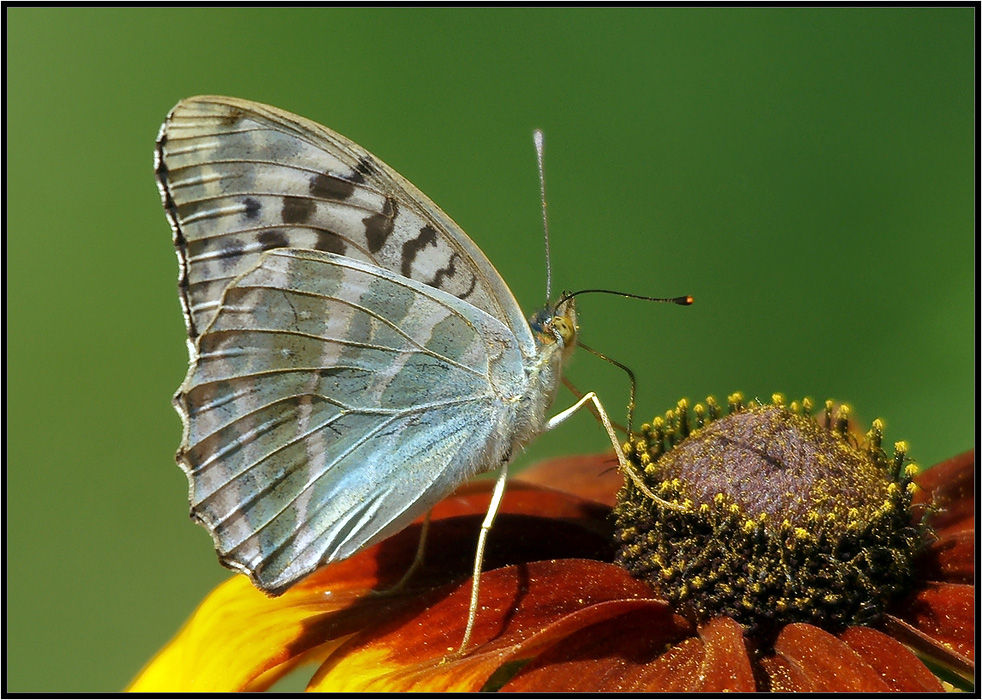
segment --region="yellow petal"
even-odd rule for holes
[[[301,662],[323,658],[346,637],[329,640],[317,623],[323,616],[347,606],[366,591],[358,586],[336,588],[329,594],[312,586],[299,586],[278,598],[271,598],[254,588],[245,576],[236,576],[218,587],[207,597],[177,635],[139,674],[127,690],[134,692],[222,692],[265,689]]]

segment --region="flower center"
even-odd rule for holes
[[[905,465],[906,445],[897,443],[892,461],[882,450],[882,423],[875,420],[861,447],[848,429],[848,409],[827,402],[824,426],[810,416],[810,401],[785,407],[779,395],[773,405],[743,404],[739,394],[730,397],[730,413],[724,418],[712,397],[694,408],[695,425],[691,425],[687,402],[643,428],[624,449],[648,488],[661,502],[648,498],[628,479],[615,511],[619,550],[616,562],[646,581],[696,623],[720,615],[729,615],[752,631],[765,631],[799,620],[831,628],[867,623],[880,615],[888,601],[907,588],[912,575],[911,561],[922,540],[922,530],[911,517],[914,465]]]

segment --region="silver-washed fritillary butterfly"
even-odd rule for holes
[[[417,188],[357,144],[320,125],[273,107],[228,97],[196,97],[179,102],[164,122],[157,141],[156,174],[180,262],[179,288],[188,332],[190,368],[173,401],[185,425],[177,460],[189,478],[191,515],[210,532],[223,565],[248,575],[257,587],[276,595],[319,566],[345,558],[402,529],[474,473],[502,467],[495,499],[500,498],[509,459],[519,448],[590,400],[599,408],[622,466],[625,462],[610,424],[592,393],[550,421],[545,414],[555,396],[564,360],[576,343],[573,300],[563,301],[560,312],[547,306],[527,322],[507,285],[473,241]]]

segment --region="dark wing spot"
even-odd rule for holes
[[[456,267],[456,262],[458,257],[458,253],[453,253],[450,258],[449,262],[447,266],[439,269],[433,277],[427,284],[430,286],[443,289],[443,282],[445,278],[453,278],[457,272]]]
[[[448,291],[461,299],[467,299],[473,292],[476,287],[477,277],[470,273],[470,287],[461,293],[454,292],[444,287],[444,282],[445,278],[454,279],[459,272],[455,264],[459,258],[458,254],[454,252],[451,256],[447,266],[438,270],[430,282],[426,283],[430,286]]]
[[[246,198],[242,201],[245,208],[244,214],[247,219],[253,219],[257,218],[262,207],[261,203],[257,200],[253,198]]]
[[[363,219],[369,253],[375,254],[384,246],[394,227],[394,221],[398,211],[398,205],[391,198],[386,198],[382,212]]]
[[[477,281],[477,277],[472,274],[469,288],[462,293],[456,295],[459,299],[465,300],[473,293],[476,287]]]
[[[313,200],[306,198],[291,196],[284,196],[281,215],[284,222],[290,224],[301,224],[307,222],[316,210],[316,204]]]
[[[264,251],[277,248],[287,247],[289,243],[287,236],[283,232],[276,230],[266,230],[258,233],[258,240],[261,246]]]
[[[246,113],[241,109],[237,107],[229,107],[229,113],[221,117],[221,122],[224,128],[231,128],[239,121],[244,118]]]
[[[356,182],[364,182],[365,178],[377,175],[378,169],[375,163],[366,157],[362,157],[355,167],[353,175],[351,179]]]
[[[341,201],[348,199],[353,193],[355,187],[354,183],[338,177],[321,173],[311,177],[309,183],[309,190],[312,195],[316,197],[330,200]]]
[[[436,245],[437,237],[436,231],[428,224],[421,228],[419,234],[416,238],[408,240],[403,244],[401,271],[404,277],[412,278],[412,264],[420,251],[425,247],[429,245]]]
[[[227,271],[235,265],[236,258],[242,255],[244,251],[244,247],[241,241],[237,239],[224,240],[220,253],[219,263],[223,270]]]
[[[318,231],[316,240],[314,244],[315,249],[321,251],[334,253],[340,255],[344,255],[346,251],[346,242],[337,234],[330,231]]]

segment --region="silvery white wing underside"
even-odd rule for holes
[[[186,425],[178,461],[189,476],[192,515],[209,529],[224,564],[248,574],[262,589],[277,594],[323,563],[343,558],[405,526],[471,473],[497,466],[510,448],[517,398],[529,392],[524,366],[536,352],[530,329],[510,291],[481,252],[454,223],[412,185],[359,146],[317,124],[264,105],[222,97],[200,97],[180,102],[161,128],[156,161],[158,180],[180,260],[180,288],[188,330],[191,366],[174,402]]]

